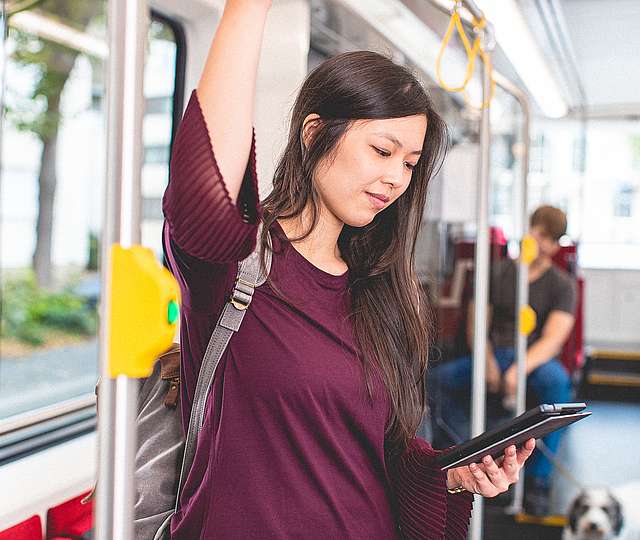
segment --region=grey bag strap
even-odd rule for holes
[[[270,271],[272,254],[271,236],[267,235],[269,247],[266,256],[266,272],[262,273],[260,267],[261,244],[260,239],[262,228],[262,222],[258,228],[258,239],[255,250],[247,258],[240,262],[232,296],[229,302],[225,304],[209,342],[203,359],[198,378],[189,422],[176,498],[175,512],[177,512],[181,490],[185,479],[190,469],[194,456],[197,438],[203,422],[206,400],[215,375],[216,369],[233,333],[237,332],[252,298],[254,289],[265,282]]]

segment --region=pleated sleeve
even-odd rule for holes
[[[171,239],[185,252],[194,257],[212,263],[226,263],[240,261],[250,254],[255,247],[258,224],[263,214],[259,202],[254,131],[250,154],[236,205],[231,199],[218,167],[205,119],[195,90],[193,90],[175,138],[170,165],[169,183],[163,198],[163,210]]]
[[[422,438],[416,437],[411,442],[406,450],[391,468],[392,487],[396,500],[397,517],[401,538],[413,540],[466,540],[473,502],[473,494],[466,492],[455,494],[448,493],[446,486],[446,472],[440,470],[435,464],[434,459],[440,451],[433,449],[429,443]]]

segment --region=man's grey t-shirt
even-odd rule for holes
[[[492,262],[490,289],[490,303],[493,307],[493,316],[489,336],[494,347],[513,347],[515,343],[517,267],[513,260],[507,259]],[[576,301],[577,297],[575,280],[566,272],[553,265],[535,281],[529,284],[529,303],[537,316],[536,329],[528,336],[528,346],[541,337],[543,328],[550,313],[555,310],[563,311],[575,315]]]

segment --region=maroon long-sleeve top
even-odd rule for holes
[[[446,493],[446,475],[432,464],[437,452],[424,440],[416,437],[393,468],[384,459],[384,432],[390,417],[390,403],[381,378],[375,378],[375,400],[368,399],[352,330],[346,318],[350,302],[347,291],[348,273],[335,276],[314,266],[294,248],[276,220],[271,229],[274,251],[270,276],[294,307],[286,305],[266,283],[257,289],[237,335],[233,336],[222,358],[209,397],[193,464],[181,495],[179,512],[174,516],[171,527],[173,539],[323,539],[384,540],[398,538],[465,539],[474,496]],[[169,264],[180,285],[182,297],[181,328],[182,365],[181,400],[185,432],[201,361],[213,328],[233,286],[238,262],[250,254],[256,245],[258,224],[262,215],[258,192],[254,141],[237,204],[232,202],[218,168],[203,114],[194,89],[178,131],[173,150],[169,184],[163,199],[165,219],[163,242]],[[392,501],[401,501],[398,512]]]

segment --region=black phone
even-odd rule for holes
[[[484,456],[489,455],[496,458],[503,454],[504,449],[512,445],[520,446],[530,438],[538,439],[551,432],[571,424],[592,414],[590,411],[584,411],[586,403],[557,403],[555,404],[541,404],[504,423],[499,426],[461,444],[447,449],[436,457],[436,464],[442,470],[480,462]]]

